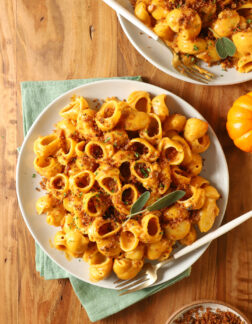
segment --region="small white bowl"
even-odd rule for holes
[[[245,324],[251,324],[251,322],[241,311],[234,307],[224,302],[219,301],[215,300],[200,300],[193,302],[184,306],[171,315],[171,317],[167,320],[166,324],[175,324],[176,319],[177,320],[183,315],[190,310],[191,310],[197,307],[203,307],[204,311],[208,308],[210,308],[210,310],[214,312],[218,309],[225,312],[230,312],[234,314],[240,318],[244,323]]]

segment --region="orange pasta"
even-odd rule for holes
[[[205,62],[209,65],[215,65],[221,63],[224,69],[234,66],[239,72],[244,73],[252,71],[252,14],[251,16],[252,3],[248,0],[227,1],[204,0],[131,0],[137,18],[150,28],[174,51],[175,55],[172,63],[175,68],[178,64],[179,58],[186,66],[195,66],[196,60],[200,60]],[[223,40],[234,48],[226,54],[221,51],[219,45]],[[149,99],[146,97],[145,102]]]
[[[53,239],[55,247],[71,256],[81,258],[89,264],[91,281],[104,280],[113,270],[120,279],[129,279],[137,275],[142,268],[145,258],[152,260],[163,260],[168,258],[176,240],[185,245],[193,243],[197,237],[195,225],[203,232],[208,231],[212,226],[219,212],[216,202],[220,196],[217,190],[205,179],[198,175],[202,168],[202,159],[200,153],[206,150],[211,142],[207,133],[208,126],[206,122],[195,118],[190,118],[177,114],[170,114],[166,103],[166,95],[162,94],[152,98],[148,92],[135,91],[124,101],[120,101],[116,98],[107,99],[98,112],[91,109],[84,97],[73,97],[69,105],[61,110],[60,114],[63,119],[56,124],[56,131],[52,134],[38,138],[34,144],[35,159],[34,168],[43,178],[47,194],[37,199],[36,208],[38,215],[45,214],[47,223],[60,228]],[[186,195],[174,205],[159,211],[144,212],[131,219],[127,218],[134,204],[143,192],[150,191],[148,205],[172,191],[177,189],[185,190]]]

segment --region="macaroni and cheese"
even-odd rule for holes
[[[187,118],[180,114],[171,114],[166,103],[166,95],[162,94],[152,98],[148,92],[136,91],[129,95],[127,101],[121,101],[116,98],[107,98],[98,111],[90,109],[88,102],[82,97],[74,96],[69,104],[60,111],[61,120],[57,124],[53,133],[36,139],[34,146],[35,155],[34,168],[43,178],[41,185],[47,191],[46,195],[39,198],[36,204],[37,214],[46,214],[46,220],[49,225],[61,227],[54,237],[54,246],[68,255],[78,258],[83,258],[90,266],[90,280],[96,281],[106,278],[113,270],[120,279],[130,279],[137,275],[144,263],[144,259],[155,260],[164,260],[168,258],[176,241],[184,245],[192,244],[197,238],[196,225],[201,232],[207,232],[212,226],[219,211],[216,202],[220,196],[217,190],[205,179],[199,175],[203,164],[201,154],[210,146],[210,139],[207,133],[208,123],[196,118]],[[178,189],[184,190],[186,195],[171,206],[160,211],[146,212],[128,219],[132,206],[143,192],[148,191],[152,194],[147,204],[151,204],[164,195]]]
[[[240,0],[235,1],[229,0],[134,0],[133,3],[135,10],[135,14],[142,22],[148,26],[169,46],[177,53],[186,65],[194,65],[197,59],[204,61],[210,65],[221,63],[224,69],[234,66],[240,72],[250,72],[252,69],[252,1]],[[236,48],[236,52],[234,56],[221,59],[215,46],[217,39],[222,37],[226,37],[233,41]],[[176,59],[173,63],[176,65]]]

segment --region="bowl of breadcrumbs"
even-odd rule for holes
[[[241,311],[234,307],[226,303],[218,301],[206,300],[200,300],[186,305],[181,308],[171,315],[166,324],[251,324],[251,322]]]

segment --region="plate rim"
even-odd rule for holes
[[[65,92],[57,97],[46,106],[39,114],[33,123],[23,140],[23,142],[19,151],[16,169],[16,190],[19,208],[21,212],[24,221],[30,233],[35,241],[40,247],[47,256],[61,268],[68,273],[73,276],[84,282],[100,287],[108,289],[112,289],[116,290],[115,286],[109,287],[94,282],[88,281],[75,274],[70,270],[61,265],[43,246],[32,229],[29,223],[25,213],[20,192],[20,188],[19,173],[22,155],[25,148],[26,144],[36,125],[40,119],[47,111],[51,109],[57,101],[73,92],[78,91],[78,90],[92,85],[113,82],[132,83],[136,85],[136,88],[139,83],[147,85],[157,90],[166,92],[180,100],[187,105],[189,105],[191,109],[199,114],[203,120],[207,121],[201,113],[189,103],[182,98],[175,94],[170,91],[152,84],[141,81],[125,79],[119,79],[116,78],[112,79],[99,80],[80,85],[69,90]],[[225,202],[223,206],[223,213],[221,224],[225,215],[227,205],[229,196],[229,173],[228,166],[224,152],[220,142],[218,138],[210,124],[208,123],[209,127],[211,130],[217,141],[217,143],[222,154],[222,158],[225,166],[225,170],[227,178],[227,194],[225,198]],[[191,266],[203,255],[211,243],[210,242],[200,248],[202,250],[197,258],[193,261],[189,262]],[[183,269],[173,277],[164,281],[155,283],[151,286],[153,287],[171,280],[186,270],[187,269]]]
[[[126,26],[128,24],[133,24],[125,18],[118,13],[117,16],[120,23],[120,25],[128,39],[133,46],[147,61],[158,69],[166,74],[171,76],[177,79],[178,80],[187,82],[193,84],[204,86],[208,86],[212,87],[217,86],[228,86],[248,82],[252,80],[252,76],[251,77],[251,78],[247,80],[243,80],[232,82],[233,81],[227,82],[216,82],[215,84],[211,83],[203,83],[190,78],[181,74],[181,77],[176,73],[169,69],[164,67],[154,60],[152,59],[143,51],[141,49],[138,45],[133,39],[130,35]],[[251,73],[250,74],[252,75],[252,71],[247,74]],[[135,25],[134,28],[138,29]],[[239,73],[238,70],[237,73]]]

